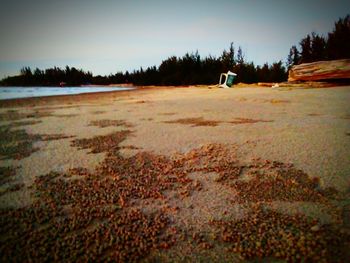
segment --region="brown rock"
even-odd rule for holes
[[[305,63],[298,65],[292,67],[289,71],[288,82],[297,81],[316,81],[320,80],[343,79],[350,79],[350,59],[345,59],[341,60],[321,61],[309,63]]]

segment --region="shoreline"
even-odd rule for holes
[[[127,95],[131,92],[135,92],[149,90],[157,90],[183,88],[201,88],[214,89],[218,88],[217,85],[192,85],[182,86],[184,85],[176,86],[156,86],[152,85],[146,86],[135,86],[131,84],[111,84],[107,85],[81,85],[75,87],[132,87],[135,89],[127,90],[114,91],[94,92],[75,94],[55,95],[50,96],[30,97],[24,98],[2,99],[0,101],[0,107],[5,107],[13,105],[13,107],[18,106],[24,105],[28,102],[29,103],[47,103],[40,102],[42,99],[49,100],[53,103],[58,103],[63,102],[65,98],[70,101],[73,100],[68,97],[73,97],[79,99],[93,99],[100,93],[105,93],[106,96],[111,95],[118,95],[123,96]],[[269,88],[276,89],[286,90],[297,89],[312,89],[333,88],[345,87],[349,84],[336,85],[336,83],[310,82],[305,83],[279,83],[279,86],[271,87],[276,83],[255,83],[251,84],[241,83],[236,84],[236,86],[230,89],[254,88],[271,89]]]
[[[100,99],[96,97],[103,97],[112,95],[116,93],[122,93],[121,96],[126,95],[125,93],[132,91],[130,90],[123,91],[116,91],[96,92],[86,93],[74,94],[58,95],[46,96],[36,97],[18,98],[6,99],[0,100],[0,107],[16,107],[20,106],[24,107],[28,104],[38,104],[36,105],[53,103],[55,104],[64,102],[69,103],[75,101],[76,99],[80,100],[83,99],[87,100]]]
[[[0,107],[22,107],[27,105],[25,104],[35,104],[37,103],[45,105],[49,103],[53,103],[55,104],[64,102],[67,103],[73,102],[77,99],[78,100],[89,100],[93,101],[97,100],[101,98],[116,97],[120,96],[122,97],[130,95],[131,93],[135,93],[147,91],[152,90],[164,90],[180,88],[179,89],[185,88],[189,88],[189,86],[134,86],[133,85],[134,89],[126,90],[111,91],[99,92],[93,92],[76,94],[54,95],[50,96],[32,97],[22,98],[4,99],[0,100]]]

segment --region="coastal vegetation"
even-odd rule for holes
[[[137,85],[184,85],[207,84],[217,83],[219,74],[230,70],[238,74],[236,82],[252,83],[261,82],[281,82],[287,80],[287,71],[294,65],[323,60],[328,60],[350,58],[350,51],[348,44],[350,41],[350,14],[345,17],[340,19],[335,23],[333,31],[329,33],[327,37],[318,34],[314,32],[303,38],[299,43],[299,48],[295,45],[291,46],[286,65],[281,61],[275,62],[271,64],[266,63],[261,66],[247,61],[241,47],[236,48],[232,42],[228,50],[223,50],[222,54],[218,57],[210,55],[206,57],[201,57],[198,51],[186,54],[181,57],[172,56],[162,61],[160,65],[137,69],[132,72],[119,72],[105,76],[98,75],[94,77],[91,72],[67,66],[63,69],[56,67],[43,70],[37,68],[33,70],[29,67],[23,67],[20,71],[20,75],[6,77],[0,81],[0,85],[5,86],[56,86],[62,83],[68,86],[77,86],[86,84],[107,85],[111,84],[130,83]]]
[[[233,71],[238,74],[237,81],[246,83],[263,82],[278,82],[286,80],[287,73],[282,61],[277,62],[270,65],[266,63],[262,66],[255,66],[253,62],[246,62],[241,47],[235,48],[232,42],[228,50],[224,50],[220,57],[209,56],[202,58],[198,52],[188,53],[181,57],[172,56],[164,60],[158,67],[154,66],[145,69],[141,68],[130,73],[127,70],[125,73],[119,72],[105,76],[93,76],[91,72],[86,72],[81,69],[71,68],[68,66],[64,69],[57,67],[42,70],[37,68],[33,70],[29,67],[22,68],[19,75],[5,78],[0,83],[0,85],[7,86],[56,86],[62,83],[68,86],[74,86],[90,84],[100,85],[104,85],[126,83],[132,83],[136,85],[182,85],[211,84],[216,83],[221,72]]]
[[[326,60],[330,60],[343,59],[350,58],[350,50],[349,46],[350,40],[350,15],[345,16],[347,17],[341,18],[335,23],[333,31],[328,33],[328,36],[323,36],[313,32],[304,37],[299,43],[301,49],[298,49],[294,44],[291,48],[287,59],[287,67],[289,68],[295,65],[312,62]]]

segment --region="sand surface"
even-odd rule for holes
[[[0,117],[1,125],[9,128],[11,132],[23,129],[30,135],[59,135],[63,138],[32,140],[32,147],[37,149],[23,158],[4,157],[0,162],[0,167],[16,167],[15,179],[1,185],[0,208],[13,208],[28,207],[35,202],[33,185],[36,178],[51,172],[65,173],[74,168],[85,168],[92,173],[107,156],[106,150],[93,154],[89,148],[82,149],[73,145],[72,140],[88,139],[126,130],[131,132],[118,146],[119,152],[125,159],[141,152],[172,158],[196,155],[188,159],[187,165],[191,166],[191,162],[202,161],[194,152],[199,149],[216,145],[215,155],[234,160],[241,165],[246,165],[277,161],[303,171],[311,178],[319,178],[319,188],[334,188],[342,197],[337,206],[343,216],[344,226],[348,228],[350,180],[350,86],[332,88],[316,89],[280,89],[260,88],[210,89],[206,87],[174,88],[157,88],[126,92],[23,100],[8,102],[0,102]],[[177,213],[169,214],[173,226],[194,231],[205,231],[208,220],[225,218],[225,214],[234,219],[243,218],[247,211],[237,205],[231,205],[235,202],[237,193],[225,184],[216,184],[218,174],[198,172],[189,175],[193,185],[200,185],[203,190],[194,190],[187,196],[180,198],[176,192],[165,192],[169,199],[157,201],[147,200],[134,200],[134,206],[146,211],[166,206],[176,207]],[[332,215],[332,208],[307,202],[292,202],[281,200],[274,200],[268,204],[275,210],[288,213],[297,211],[316,218],[324,223],[338,222],[337,217]],[[164,260],[172,258],[176,261],[183,257],[190,260],[191,251],[187,251],[186,246],[178,244],[167,252],[152,252],[155,258]],[[233,254],[225,252],[224,259],[219,256],[223,248],[217,245],[210,251],[202,251],[194,246],[193,250],[201,257],[219,261],[239,259]],[[14,184],[25,184],[16,191],[7,191]],[[241,180],[249,180],[249,174]]]

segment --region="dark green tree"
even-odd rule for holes
[[[289,69],[293,66],[299,64],[300,58],[299,52],[296,46],[294,45],[293,45],[290,50],[287,60],[287,68]]]
[[[235,50],[233,42],[232,43],[231,41],[230,46],[228,51],[224,50],[222,54],[220,60],[221,58],[222,66],[222,71],[225,72],[229,71],[230,70],[234,67],[236,63],[235,58]]]
[[[307,36],[300,41],[301,51],[301,63],[307,63],[312,61],[312,53],[311,42],[311,38],[309,34]]]
[[[239,46],[237,53],[236,63],[239,64],[244,64],[244,55],[241,47]]]
[[[314,32],[312,33],[311,46],[311,57],[312,61],[317,61],[324,60],[327,58],[326,49],[326,39],[325,41],[324,37],[320,36]]]
[[[327,49],[327,54],[329,59],[337,59],[350,58],[350,15],[348,15],[344,18],[340,18],[335,24],[333,31],[328,34]]]
[[[295,45],[291,48],[287,58],[287,67],[289,68],[293,65],[310,62],[324,60],[330,60],[350,58],[350,14],[345,17],[340,19],[335,23],[334,28],[332,32],[328,33],[328,37],[320,36],[314,32],[308,35],[299,42],[301,51],[299,53]]]

